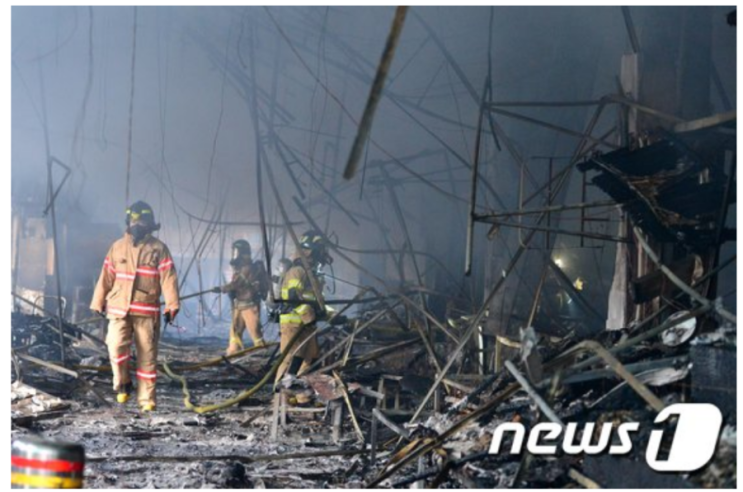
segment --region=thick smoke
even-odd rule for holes
[[[150,202],[163,226],[159,236],[171,246],[182,274],[191,266],[184,291],[193,291],[219,284],[227,269],[220,259],[233,239],[248,238],[259,256],[264,256],[261,234],[258,223],[258,159],[275,174],[280,200],[299,234],[309,227],[293,198],[340,245],[351,249],[349,255],[396,286],[420,284],[453,298],[458,310],[474,311],[519,245],[518,231],[502,229],[493,241],[486,238],[487,225],[476,227],[473,276],[464,278],[463,271],[470,183],[482,88],[491,87],[490,101],[547,101],[592,100],[616,91],[621,58],[631,47],[620,8],[556,7],[411,7],[357,176],[348,183],[341,178],[394,13],[394,7],[16,7],[12,9],[12,187],[14,211],[43,209],[47,196],[47,156],[54,157],[71,169],[57,200],[57,221],[69,224],[69,234],[110,238],[122,230],[128,178],[131,202],[140,199]],[[547,180],[551,161],[554,174],[566,166],[578,143],[577,137],[493,113],[492,120],[511,139],[494,138],[490,119],[482,132],[477,214],[518,208],[520,180],[526,198]],[[554,247],[574,271],[588,280],[599,303],[604,303],[613,271],[614,245],[590,240],[583,249],[575,237],[559,236]],[[735,31],[724,25],[725,7],[682,14],[684,23],[711,21],[712,61],[733,108],[735,104]],[[593,107],[507,109],[582,133],[592,116]],[[63,282],[93,283],[75,276],[83,261],[98,267],[106,251],[62,249]],[[336,297],[349,298],[357,292],[354,284],[381,286],[340,259],[335,265]],[[531,260],[512,281],[511,297],[500,300],[506,307],[516,293],[532,293],[538,281],[539,252],[529,251]],[[648,33],[678,12],[632,6],[639,32]],[[261,186],[268,223],[284,226],[279,205],[264,169]],[[294,248],[283,227],[269,227],[273,260],[292,254]],[[555,203],[574,203],[582,200],[582,176],[574,173]],[[589,228],[597,233],[616,234],[616,214],[605,212]],[[609,133],[617,121],[615,109],[607,109],[593,135]],[[577,228],[577,214],[566,214],[554,227]],[[431,307],[440,315],[447,311],[446,298],[432,296]],[[724,111],[724,102],[716,92],[708,99],[712,112]],[[62,166],[54,165],[54,182],[59,185],[64,175]],[[605,199],[597,189],[588,189],[586,200]],[[528,166],[524,177],[511,150]],[[209,230],[206,223],[215,218],[225,223]],[[535,208],[544,204],[540,197],[526,206]],[[357,250],[386,251],[366,255]]]

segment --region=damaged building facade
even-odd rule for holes
[[[734,7],[12,7],[11,388],[12,482],[13,486],[111,488],[380,488],[600,487],[623,488],[735,487],[737,483],[736,218],[736,16]],[[139,369],[142,346],[111,360],[112,310],[90,311],[95,289],[105,276],[139,286],[137,275],[160,277],[171,266],[169,257],[127,269],[106,251],[138,221],[140,199],[152,220],[150,234],[166,244],[177,276],[179,308],[152,306],[160,323],[156,370]],[[696,430],[710,436],[710,456],[690,469],[677,464],[674,452],[690,403],[713,413]],[[252,268],[266,272],[266,286],[249,276],[256,292],[240,306],[230,288],[239,270],[235,245],[247,240]],[[123,387],[112,387],[112,366],[127,359],[135,387],[156,378],[157,405],[144,411]],[[236,329],[246,305],[256,312],[261,340]],[[314,334],[308,338],[286,331],[292,323]],[[646,451],[662,429],[654,458]],[[540,428],[556,432],[539,442]],[[625,443],[617,430],[632,427]]]

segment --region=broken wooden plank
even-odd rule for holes
[[[360,427],[357,419],[347,391],[344,383],[337,372],[333,370],[333,375],[337,382],[340,390],[342,394],[347,407],[356,433],[359,440],[362,444],[366,441]]]
[[[377,105],[381,98],[383,86],[393,59],[398,40],[403,27],[408,8],[407,6],[397,6],[393,21],[376,75],[373,82],[367,102],[351,152],[343,176],[347,181],[355,175],[361,153],[369,133]]]
[[[375,407],[372,411],[373,418],[381,422],[390,429],[394,431],[398,435],[407,439],[411,438],[410,437],[410,431],[399,426],[388,418],[382,411]]]

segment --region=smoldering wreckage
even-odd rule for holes
[[[665,89],[648,66],[643,87],[637,75],[644,40],[651,50],[653,32],[637,36],[629,9],[621,8],[632,50],[623,56],[620,89],[591,101],[500,103],[494,100],[490,77],[478,93],[431,26],[427,35],[480,108],[472,158],[464,161],[470,185],[465,261],[468,272],[477,261],[478,224],[489,224],[488,242],[518,239],[485,267],[480,301],[463,309],[454,296],[441,295],[420,271],[408,230],[411,220],[386,170],[396,164],[378,167],[394,212],[378,223],[383,236],[386,221],[399,221],[403,247],[375,252],[399,267],[399,279],[369,265],[344,244],[343,233],[333,237],[302,199],[280,192],[276,181],[283,166],[302,198],[306,187],[318,189],[326,205],[354,217],[274,133],[269,148],[258,149],[258,181],[264,187],[255,243],[235,247],[232,281],[215,289],[203,284],[198,261],[210,242],[230,250],[218,230],[228,226],[216,212],[191,252],[160,249],[155,263],[118,258],[154,245],[153,226],[139,243],[133,228],[143,216],[157,217],[158,210],[144,203],[127,210],[126,255],[101,239],[74,260],[86,277],[74,290],[61,288],[58,260],[47,247],[58,248],[65,216],[54,214],[54,202],[65,194],[61,183],[50,187],[43,215],[13,208],[12,423],[14,443],[36,436],[80,445],[84,450],[83,486],[93,488],[624,487],[734,487],[736,483],[736,314],[719,288],[721,275],[735,275],[736,257],[721,254],[736,240],[730,225],[736,202],[736,113],[732,110],[687,116],[693,91],[678,93],[673,105],[652,97]],[[675,420],[654,426],[655,416],[670,404],[714,403],[724,418],[714,455],[703,467],[690,472],[659,473],[647,466],[644,452],[652,429],[674,429]],[[520,423],[527,431],[541,422],[576,423],[584,434],[607,424],[639,423],[631,451],[621,455],[510,453],[512,441],[507,437],[498,453],[490,453],[494,430],[502,423]],[[397,100],[393,89],[382,91],[400,37],[414,13],[397,8],[343,176],[360,180],[361,151],[379,117],[374,110],[381,99]],[[509,118],[571,138],[574,151],[559,172],[552,167],[538,182],[502,123]],[[610,290],[598,300],[585,285],[589,273],[571,273],[556,246],[563,237],[579,240],[584,252],[597,243],[617,245]],[[518,204],[481,213],[476,207],[485,193],[499,201],[484,160],[485,139],[517,170]],[[588,123],[578,132],[503,108],[547,107],[555,112],[577,106],[590,108]],[[28,468],[13,461],[13,476],[18,485],[57,486],[75,474]],[[206,315],[205,304],[228,292],[229,350],[223,337],[209,336],[206,325],[220,320]],[[136,317],[144,280],[157,312],[135,320],[134,334],[112,343],[111,327]],[[331,263],[366,280],[343,298],[329,291]],[[153,324],[166,314],[154,361],[150,348],[137,337],[142,318]],[[192,305],[202,321],[205,336],[184,336],[177,314]],[[256,92],[249,67],[243,66],[253,117],[268,125],[262,106],[272,102]],[[598,208],[618,217],[618,233],[596,232],[587,212]],[[298,251],[277,277],[276,238],[284,242],[283,253]],[[180,280],[165,296],[162,313],[158,305],[165,276],[173,274]],[[200,276],[196,295],[177,290],[194,271]],[[262,204],[275,204],[279,225],[269,225]],[[565,191],[572,178],[582,182],[580,195]],[[580,213],[579,229],[561,217]],[[596,131],[604,119],[614,122],[607,134]],[[734,13],[721,20],[724,28],[734,30]],[[145,393],[156,382],[156,402]],[[14,444],[13,460],[26,458]],[[672,438],[660,447],[669,452]]]

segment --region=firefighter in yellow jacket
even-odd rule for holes
[[[106,316],[109,321],[106,339],[113,373],[113,384],[118,403],[125,403],[133,392],[128,362],[131,358],[131,345],[133,340],[136,348],[137,364],[137,400],[142,411],[153,411],[156,406],[156,371],[158,344],[160,333],[160,298],[162,293],[165,299],[165,322],[172,322],[179,310],[179,296],[176,272],[172,257],[167,246],[151,234],[161,227],[155,221],[152,209],[146,202],[138,201],[126,210],[127,230],[122,238],[113,243],[106,256],[94,293],[90,309]]]
[[[322,283],[319,278],[318,271],[323,264],[330,264],[333,260],[328,254],[326,245],[322,236],[317,231],[309,231],[300,238],[300,248],[294,256],[292,265],[284,275],[281,288],[281,301],[289,301],[285,304],[280,317],[280,351],[285,354],[288,344],[296,333],[303,331],[279,367],[276,377],[277,381],[286,375],[296,375],[301,371],[309,367],[318,354],[319,350],[316,333],[316,322],[325,318],[325,313],[321,311],[310,282],[309,275],[313,275],[320,287],[320,293],[322,297]],[[306,271],[300,256],[304,256],[309,264],[311,271]]]
[[[214,289],[215,291],[229,294],[232,301],[233,311],[229,343],[226,354],[231,355],[243,348],[242,337],[246,326],[255,346],[265,346],[260,323],[260,300],[265,299],[268,289],[268,278],[263,266],[259,261],[252,261],[250,244],[245,240],[241,239],[233,242],[233,251],[230,263],[233,268],[233,276],[229,284]]]

